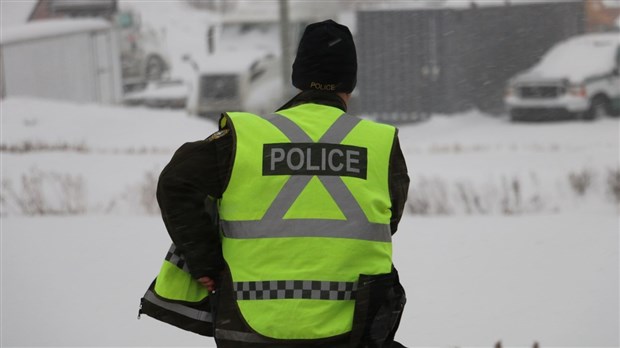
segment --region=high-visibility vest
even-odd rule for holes
[[[182,254],[178,252],[176,247],[173,243],[167,254],[157,277],[152,283],[141,300],[139,315],[145,314],[159,320],[189,331],[206,336],[213,336],[213,320],[208,290],[190,275],[188,267]]]
[[[362,274],[370,275],[391,273],[392,253],[390,224],[391,204],[388,183],[389,159],[396,131],[394,127],[351,116],[334,107],[310,103],[290,108],[268,116],[261,116],[248,113],[228,113],[226,121],[234,132],[235,144],[231,177],[219,204],[223,254],[232,278],[232,289],[241,314],[249,326],[260,335],[277,339],[322,339],[351,332],[358,276]],[[215,337],[228,338],[221,333]]]

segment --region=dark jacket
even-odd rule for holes
[[[157,189],[157,198],[165,225],[172,240],[181,253],[185,256],[190,273],[195,278],[206,276],[217,279],[224,266],[219,239],[216,203],[226,188],[232,167],[233,138],[230,130],[225,127],[204,140],[184,144],[176,152],[170,162],[161,173]],[[394,235],[402,215],[407,196],[409,181],[405,162],[396,133],[390,157],[389,184],[392,207],[391,230]],[[332,106],[346,111],[346,104],[336,94],[316,91],[307,91],[299,94],[279,109],[285,109],[304,103],[314,103]]]

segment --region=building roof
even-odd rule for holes
[[[90,31],[107,30],[111,25],[106,21],[102,19],[88,18],[90,19],[60,19],[40,20],[4,29],[0,36],[0,44],[7,44],[11,43],[44,38],[71,34]]]

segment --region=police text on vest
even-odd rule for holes
[[[265,144],[263,147],[263,175],[313,175],[346,176],[361,178],[366,180],[367,170],[367,149],[362,147],[337,144],[305,143],[279,143],[277,144]]]

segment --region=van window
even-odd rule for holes
[[[132,26],[133,24],[133,19],[131,14],[127,13],[120,13],[117,17],[117,21],[118,25],[122,28],[128,28]]]

